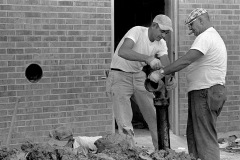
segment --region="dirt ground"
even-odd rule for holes
[[[135,139],[138,146],[143,146],[153,151],[153,147],[151,139],[150,132],[146,129],[135,129],[135,133],[136,137]],[[187,144],[186,137],[184,136],[177,136],[170,132],[170,141],[171,149],[175,150],[176,152],[180,152],[184,151],[184,152],[188,153],[187,148]],[[240,148],[239,151],[234,153],[227,152],[222,150],[220,150],[220,156],[221,160],[240,160]]]
[[[151,138],[150,133],[147,129],[135,129],[135,145],[131,136],[124,136],[117,134],[111,134],[105,135],[92,142],[96,149],[95,151],[88,148],[83,143],[77,148],[73,148],[73,143],[72,138],[63,146],[60,145],[63,141],[60,143],[54,143],[54,145],[50,143],[36,144],[37,143],[27,142],[22,144],[20,149],[9,149],[9,150],[1,148],[0,151],[0,160],[36,160],[34,159],[42,160],[176,160],[174,159],[183,160],[197,160],[188,154],[187,147],[186,137],[182,136],[177,136],[170,132],[170,149],[162,150],[158,151],[154,151]],[[235,145],[234,148],[225,148],[220,150],[220,154],[221,160],[240,160],[240,146],[238,149]]]
[[[240,160],[240,153],[230,153],[222,151],[221,150],[220,155],[221,160]]]
[[[88,146],[81,143],[80,147],[76,148],[69,146],[69,140],[66,145],[62,146],[57,146],[58,142],[51,146],[49,143],[40,143],[26,142],[21,145],[21,150],[14,149],[10,148],[11,149],[1,148],[0,151],[0,159],[3,160],[177,160],[175,159],[182,160],[196,160],[195,158],[184,152],[176,152],[175,150],[169,149],[164,150],[154,151],[150,153],[148,149],[141,146],[137,146],[133,143],[133,139],[131,135],[130,136],[115,134],[107,134],[93,142],[97,149],[96,152],[93,152],[87,148],[84,148]]]

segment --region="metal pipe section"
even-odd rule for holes
[[[158,150],[163,150],[170,149],[170,136],[169,132],[170,128],[169,119],[169,114],[168,110],[169,106],[169,100],[168,93],[164,84],[164,80],[161,80],[157,83],[152,82],[150,79],[146,79],[145,82],[145,87],[148,91],[153,93],[155,96],[155,98],[153,98],[153,102],[156,109],[157,124],[158,144]]]
[[[173,7],[171,7],[175,9],[173,9],[174,15],[173,19],[174,21],[174,50],[175,54],[174,61],[178,59],[178,46],[179,48],[178,42],[179,44],[178,34],[179,16],[178,18],[179,14],[178,12],[179,8],[179,1],[173,0]],[[179,95],[178,91],[179,87],[177,87],[174,90],[174,114],[174,132],[177,136],[178,135],[180,134],[179,125]],[[176,72],[175,75],[175,79],[178,83],[179,77],[178,72]],[[179,84],[177,85],[179,86]]]
[[[168,110],[169,104],[169,98],[166,98],[163,97],[159,98],[155,98],[153,99],[155,108],[156,108],[157,125],[158,139],[158,148],[159,150],[163,150],[170,149],[170,138],[169,131],[170,127],[169,120],[169,114]]]

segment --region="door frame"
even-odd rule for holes
[[[178,59],[178,27],[179,22],[178,13],[179,5],[179,1],[173,0],[165,0],[165,14],[171,18],[173,26],[173,31],[171,34],[171,36],[167,43],[168,45],[170,57],[169,57],[171,62],[172,62]],[[180,127],[179,118],[179,92],[178,92],[180,87],[178,82],[179,78],[178,72],[175,73],[175,78],[177,82],[178,85],[177,86],[173,91],[170,91],[170,105],[169,112],[171,113],[170,116],[170,122],[172,123],[172,127],[171,128],[174,134],[178,135],[180,134],[179,125]]]
[[[114,43],[114,38],[115,40],[114,31],[115,31],[114,28],[114,20],[115,22],[114,17],[114,0],[111,0],[111,57],[113,56],[114,52],[114,46],[115,48]],[[113,109],[113,105],[111,105],[112,107],[112,133],[115,133],[115,122]]]
[[[168,44],[171,44],[169,45],[170,61],[172,62],[177,59],[178,59],[178,10],[179,2],[175,0],[165,0],[165,14],[171,18],[173,25],[173,33],[172,33]],[[171,112],[170,119],[171,117],[170,121],[172,122],[172,128],[171,128],[174,134],[179,135],[179,94],[178,92],[179,88],[179,84],[174,90],[170,92],[170,114]],[[111,0],[111,50],[112,56],[114,53],[114,38],[115,40],[114,33],[114,1],[116,0]],[[112,112],[113,117],[112,126],[112,132],[115,133],[115,125],[114,112]],[[175,78],[178,84],[179,75],[178,77],[178,72],[175,73]]]

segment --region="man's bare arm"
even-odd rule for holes
[[[118,54],[118,56],[127,60],[133,61],[146,62],[146,61],[149,57],[149,56],[142,54],[139,53],[132,50],[133,46],[134,48],[135,42],[129,38],[125,38],[125,39],[122,45],[119,49]]]
[[[166,75],[179,71],[183,69],[195,61],[203,56],[204,54],[198,50],[192,49],[190,49],[185,55],[178,59],[174,62],[167,66],[163,68],[164,72],[165,76]]]

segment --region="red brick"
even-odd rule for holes
[[[82,88],[69,88],[68,90],[67,88],[67,93],[82,93]]]
[[[7,54],[6,49],[0,49],[0,54],[6,54],[6,52]]]
[[[33,117],[35,119],[41,119],[50,118],[50,113],[45,113],[43,114],[34,114]]]
[[[50,124],[58,124],[58,119],[44,119],[43,121],[43,125]]]
[[[78,122],[90,121],[90,116],[85,116],[81,117],[75,117],[75,121]]]
[[[42,13],[42,18],[59,18],[57,16],[59,15],[56,13]]]
[[[0,39],[0,41],[7,41],[7,36],[1,36]],[[1,24],[0,26],[1,28]]]
[[[63,37],[59,37],[59,41],[74,41],[74,37],[72,36],[67,36],[69,37],[65,36]]]
[[[63,106],[59,107],[59,110],[60,112],[65,111],[73,111],[74,110],[74,106]]]
[[[34,131],[34,127],[33,126],[29,126],[27,127],[18,127],[18,132],[27,132]]]
[[[55,128],[51,125],[43,125],[41,126],[36,126],[34,127],[34,131],[38,131],[51,130]]]
[[[34,31],[34,35],[49,35],[49,31]]]
[[[51,107],[47,106],[49,107],[43,107],[43,112],[58,112],[59,111],[58,107]]]
[[[22,49],[7,49],[7,53],[10,54],[23,54],[24,52],[24,50]]]
[[[108,120],[112,118],[112,116],[110,115],[99,115],[95,116],[91,116],[91,121],[97,121]]]
[[[239,126],[230,126],[228,127],[227,128],[228,133],[229,132],[234,131],[239,131],[239,129],[240,131]]]
[[[217,127],[217,132],[221,132],[226,133],[227,132],[227,128],[229,128],[225,126],[223,127]]]
[[[59,123],[65,123],[66,124],[74,122],[74,117],[69,117],[71,118],[61,118],[59,119]]]
[[[6,122],[2,123],[0,123],[0,128],[7,128],[8,127],[8,123]]]
[[[73,6],[73,2],[71,1],[59,1],[58,4],[60,6]]]
[[[0,115],[0,116],[4,116],[8,114],[7,111],[8,110],[1,110]]]
[[[56,25],[43,25],[42,28],[46,30],[55,30],[56,29]]]
[[[51,106],[50,101],[39,101],[37,102],[33,102],[33,106],[36,107],[42,107]]]
[[[56,118],[67,117],[67,113],[65,112],[58,112],[56,113],[51,113],[51,118]]]
[[[55,100],[59,99],[59,95],[47,95],[43,96],[43,98],[44,102],[46,100]]]
[[[0,97],[9,97],[16,96],[16,92],[10,91],[6,92],[0,92]]]
[[[100,114],[106,114],[104,115],[108,114],[111,114],[112,113],[112,109],[100,109],[100,111],[99,109],[97,113]]]
[[[0,10],[13,10],[12,5],[0,5]]]
[[[43,41],[58,41],[58,37],[51,36],[53,37],[47,37],[43,38]]]
[[[25,51],[26,54],[35,53],[41,53],[41,49],[39,48],[26,48]]]
[[[90,4],[94,2],[87,2],[82,1],[84,2],[78,1],[76,1],[75,4],[75,6],[89,6],[87,5],[91,6],[92,5]]]
[[[51,106],[59,106],[66,105],[66,100],[60,100],[56,101],[51,101]]]
[[[75,100],[67,100],[67,105],[75,105],[80,103],[78,99],[73,99]]]
[[[65,31],[58,31],[54,30],[56,31],[50,31],[50,35],[65,35]],[[61,38],[62,38],[62,37],[61,36]],[[73,38],[73,37],[72,36],[72,38]],[[60,38],[59,37],[59,39],[60,39]]]

